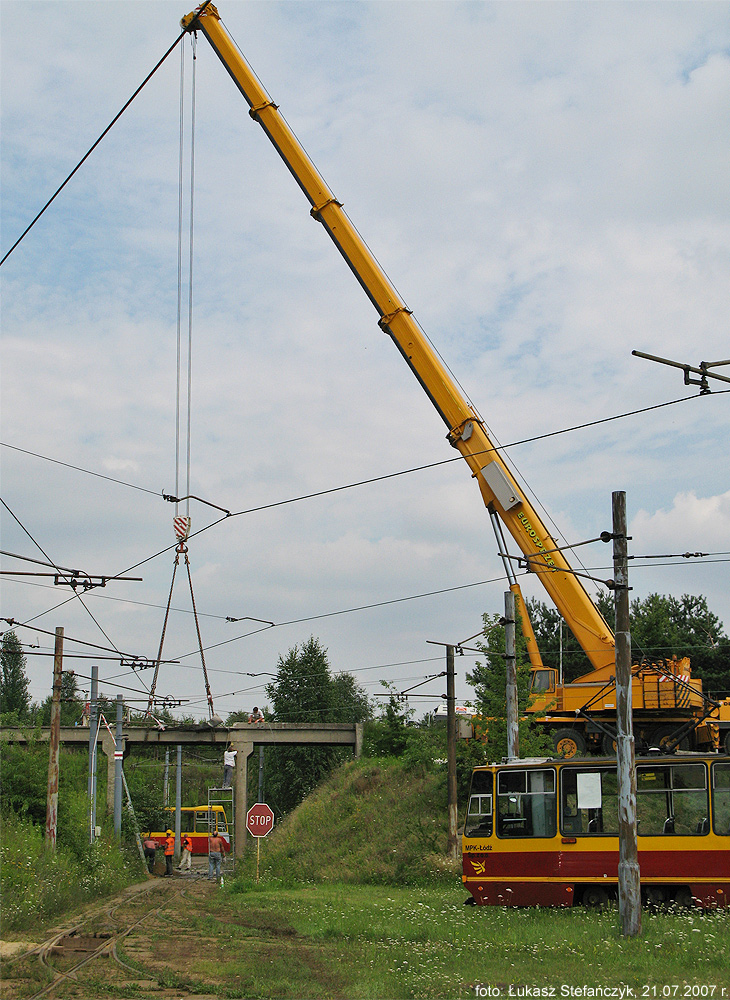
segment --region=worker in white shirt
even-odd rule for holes
[[[233,749],[232,742],[224,752],[224,763],[223,788],[230,788],[232,785],[232,779],[236,761],[237,751]]]

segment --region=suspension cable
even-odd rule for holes
[[[174,43],[173,43],[116,115],[49,199],[26,228],[0,260],[0,268],[53,202],[108,133],[171,53],[177,45],[187,34],[187,30],[183,30]],[[206,0],[205,7],[211,0]]]
[[[149,715],[153,706],[156,690],[159,669],[162,658],[164,643],[171,605],[172,598],[176,573],[179,562],[179,555],[182,548],[182,542],[176,549],[171,585],[164,617],[163,624],[157,658],[155,664],[154,674],[148,698],[147,713]]]
[[[196,74],[196,34],[191,35],[192,48],[189,207],[188,230],[189,238],[187,278],[188,284],[187,387],[186,410],[186,478],[185,515],[180,514],[181,429],[182,425],[182,315],[183,283],[184,173],[185,138],[184,120],[185,88],[184,53],[181,58],[180,81],[179,141],[178,254],[176,376],[175,465],[175,511],[173,526],[177,540],[171,585],[164,618],[154,676],[149,696],[147,714],[151,715],[170,611],[177,568],[182,554],[186,566],[191,600],[209,710],[209,722],[215,726],[222,721],[215,715],[194,592],[187,545],[191,524],[189,513],[190,500],[192,380],[193,300],[195,150]]]
[[[179,159],[178,182],[178,230],[177,275],[177,312],[176,335],[176,405],[175,428],[175,496],[179,498],[180,430],[181,337],[182,309],[182,249],[183,227],[183,186],[184,182],[183,171],[184,149],[184,109],[185,47],[181,45],[180,86],[179,113]],[[179,511],[179,501],[175,502],[175,516]]]
[[[193,304],[194,209],[195,155],[196,72],[196,54],[197,33],[191,34],[192,46],[191,116],[190,180],[189,213],[189,273],[188,296],[188,360],[187,383],[187,445],[186,468],[186,515],[189,515],[189,496],[191,492],[190,481],[191,449],[192,360]]]
[[[198,642],[205,683],[206,693],[209,709],[209,717],[212,722],[215,718],[214,707],[205,660],[204,651],[200,629],[199,621],[196,607],[189,561],[187,554],[187,549],[185,549],[185,561],[189,583],[191,599]]]

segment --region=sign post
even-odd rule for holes
[[[268,834],[274,826],[274,814],[270,807],[265,803],[260,802],[253,805],[248,811],[246,817],[246,828],[249,833],[257,838],[257,867],[256,880],[258,884],[259,878],[260,839]]]

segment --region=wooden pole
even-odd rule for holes
[[[46,819],[45,845],[52,851],[56,850],[58,802],[59,772],[60,721],[64,630],[61,626],[55,629],[54,672],[49,739],[49,756]]]
[[[632,716],[631,638],[629,624],[628,545],[625,492],[617,491],[612,494],[616,661],[617,754],[618,792],[619,853],[618,876],[619,912],[622,934],[626,936],[638,936],[641,932],[641,900],[637,839],[635,749]]]

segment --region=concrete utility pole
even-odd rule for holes
[[[618,803],[619,847],[618,881],[620,922],[623,936],[638,936],[641,932],[641,903],[637,840],[635,746],[633,732],[632,709],[631,642],[629,623],[629,598],[627,544],[626,492],[617,491],[612,494],[615,615]]]
[[[89,760],[88,793],[90,805],[90,843],[94,843],[95,837],[96,815],[97,750],[98,704],[98,665],[91,665],[91,683],[89,713]]]
[[[118,693],[116,701],[116,721],[114,761],[115,765],[114,772],[115,777],[114,794],[114,830],[116,839],[121,841],[122,797],[122,778],[123,744],[122,732],[123,722],[123,696]]]
[[[56,845],[58,802],[59,773],[60,722],[62,675],[64,628],[58,626],[55,631],[54,671],[49,740],[49,756],[47,798],[45,844],[50,850],[55,851]]]
[[[179,865],[181,850],[181,817],[182,763],[182,745],[178,743],[177,750],[176,783],[175,806],[175,823],[174,827],[175,839],[175,860]]]
[[[447,668],[447,747],[448,773],[447,777],[448,787],[448,831],[447,854],[450,859],[456,861],[458,857],[458,839],[457,835],[458,823],[457,789],[456,774],[456,723],[455,700],[455,678],[454,663],[455,647],[447,644],[446,648]]]
[[[516,652],[516,616],[515,597],[513,591],[506,591],[505,596],[505,616],[506,689],[507,747],[507,755],[510,759],[519,757],[518,693],[517,689]]]
[[[260,803],[264,803],[264,746],[259,746],[259,759],[258,782],[258,797],[257,801]]]

